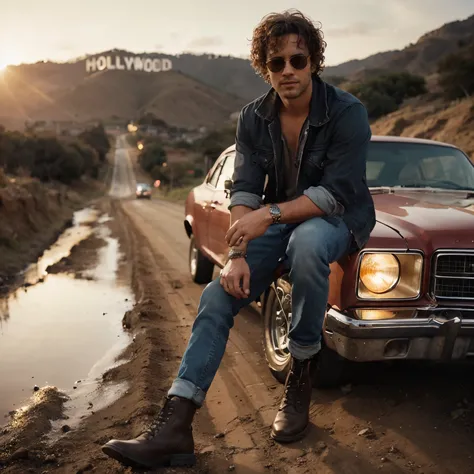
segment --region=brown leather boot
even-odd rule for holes
[[[151,468],[170,466],[191,466],[195,464],[194,443],[192,431],[192,423],[195,412],[198,407],[192,401],[178,397],[167,398],[157,418],[150,428],[137,438],[130,440],[111,440],[102,447],[102,451],[109,456],[129,466],[141,466]]]
[[[280,406],[272,427],[271,438],[280,443],[298,441],[304,437],[309,423],[309,409],[312,389],[310,373],[310,360],[303,361],[292,358],[290,370],[286,379],[285,390]]]

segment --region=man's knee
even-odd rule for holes
[[[217,324],[225,320],[228,325],[233,319],[233,299],[223,288],[220,283],[220,279],[217,278],[207,285],[203,291],[200,300],[197,318],[196,321],[199,319],[212,319]]]
[[[321,260],[327,262],[328,260],[327,229],[328,223],[324,220],[320,218],[316,218],[307,221],[301,224],[293,231],[288,244],[287,253],[290,259],[299,263],[309,262],[314,262],[314,259]]]
[[[301,264],[305,262],[309,265],[316,260],[325,264],[329,264],[341,257],[348,248],[350,240],[350,233],[342,219],[338,218],[313,218],[299,225],[293,232],[288,245],[287,253],[292,261]]]

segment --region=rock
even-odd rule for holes
[[[326,443],[322,441],[318,441],[315,445],[314,448],[314,452],[318,455],[320,455],[327,447]]]
[[[389,453],[394,454],[400,453],[399,452],[398,448],[394,445],[392,445],[389,450]]]
[[[25,448],[19,448],[10,456],[9,460],[12,461],[27,459],[28,459],[29,455],[29,451]]]
[[[225,434],[223,433],[219,433],[214,436],[216,439],[224,438]]]
[[[73,386],[74,391],[76,388],[77,390],[77,386]]]
[[[40,386],[35,385],[33,389],[36,393],[37,390],[38,392],[40,388],[38,387]]]
[[[372,428],[365,428],[358,433],[358,436],[363,436],[368,439],[375,439],[376,437],[375,433]]]
[[[385,457],[382,457],[381,460],[382,463],[384,463],[388,461],[389,460]]]
[[[87,471],[89,471],[93,469],[93,465],[90,463],[87,464],[80,468],[76,471],[76,474],[82,474]]]
[[[45,463],[54,463],[56,460],[56,456],[54,455],[47,455],[44,460]]]
[[[230,465],[228,469],[230,471],[234,471],[235,469],[235,465]]]
[[[67,433],[67,432],[71,431],[71,429],[69,425],[63,425],[61,429],[63,433]]]
[[[215,452],[216,447],[211,445],[206,447],[201,450],[201,454],[210,454],[214,452]]]

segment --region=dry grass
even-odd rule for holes
[[[427,103],[415,103],[408,105],[393,113],[376,121],[372,126],[372,134],[383,135],[392,135],[430,139],[450,143],[459,147],[464,151],[474,160],[474,98],[468,98],[463,100],[450,103],[439,101]]]

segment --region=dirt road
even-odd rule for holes
[[[304,441],[282,447],[268,438],[283,387],[274,380],[266,366],[261,345],[261,324],[258,309],[251,307],[238,314],[225,357],[203,407],[196,416],[195,436],[198,465],[191,469],[170,469],[155,472],[204,473],[220,474],[230,471],[243,474],[276,473],[367,474],[375,473],[466,474],[474,472],[473,446],[474,398],[471,368],[416,365],[367,365],[354,371],[352,384],[336,390],[313,391],[310,433]],[[191,282],[187,268],[188,242],[183,225],[183,210],[182,206],[155,199],[148,201],[130,198],[134,183],[133,168],[124,140],[120,138],[117,152],[112,195],[121,199],[105,200],[108,212],[115,217],[115,230],[126,253],[126,262],[132,273],[132,283],[137,303],[124,317],[124,326],[134,334],[134,341],[122,356],[126,362],[103,374],[106,382],[128,382],[131,388],[114,405],[89,415],[80,429],[71,431],[51,447],[30,447],[30,461],[5,465],[7,473],[42,472],[75,473],[90,471],[108,473],[135,472],[102,455],[99,446],[112,437],[126,438],[138,435],[158,410],[175,375],[189,336],[202,288]]]
[[[217,378],[209,393],[205,410],[212,421],[216,432],[230,432],[219,445],[237,446],[240,451],[231,461],[240,472],[263,472],[271,467],[287,472],[367,473],[374,472],[467,473],[474,472],[474,460],[472,456],[472,369],[462,367],[454,368],[409,364],[392,367],[377,364],[365,367],[354,375],[352,385],[341,390],[314,391],[311,412],[314,426],[308,439],[289,447],[281,447],[268,440],[269,430],[282,389],[273,379],[266,366],[261,345],[260,317],[256,308],[250,308],[239,313],[230,338],[226,356]],[[123,202],[124,210],[148,241],[155,259],[153,263],[167,289],[171,305],[179,319],[191,324],[203,288],[192,283],[188,275],[187,259],[189,242],[183,227],[183,209],[180,205],[154,200]],[[190,328],[185,327],[181,337],[188,338]],[[367,427],[370,431],[365,435],[358,435]],[[238,416],[246,420],[235,424]],[[178,356],[184,344],[176,348]]]

